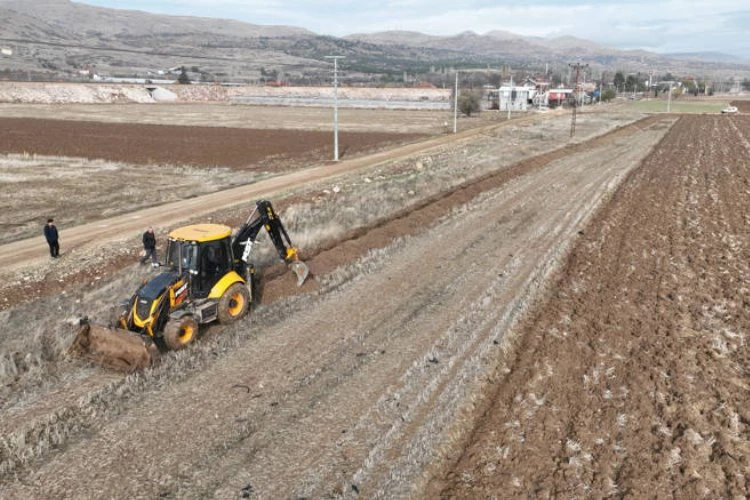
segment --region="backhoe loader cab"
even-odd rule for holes
[[[204,298],[209,296],[213,288],[221,278],[234,269],[234,258],[232,254],[231,235],[231,227],[215,224],[199,224],[176,229],[169,234],[167,249],[164,264],[170,271],[188,275],[192,283],[192,296],[196,298]]]
[[[179,349],[189,344],[197,337],[198,325],[217,320],[224,324],[236,321],[247,313],[252,298],[250,276],[246,279],[235,271],[231,240],[231,227],[215,224],[196,224],[175,229],[169,235],[164,265],[164,271],[139,288],[129,302],[117,312],[116,326],[131,331],[148,335],[162,348]]]
[[[254,266],[250,260],[251,249],[261,229],[267,230],[279,256],[297,276],[297,283],[300,287],[309,273],[307,266],[299,260],[297,252],[269,201],[260,200],[246,223],[242,225],[233,237],[231,227],[217,224],[196,224],[178,228],[170,232],[162,272],[140,286],[128,300],[115,308],[112,323],[109,328],[92,325],[83,320],[71,350],[105,364],[129,371],[150,365],[161,350],[181,349],[193,342],[197,336],[199,325],[215,321],[226,324],[234,322],[247,315],[252,298]]]

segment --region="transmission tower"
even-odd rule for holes
[[[580,94],[581,89],[579,83],[580,70],[588,68],[588,64],[574,63],[570,63],[569,66],[570,68],[575,69],[575,83],[573,95],[574,97],[572,105],[572,111],[571,124],[570,137],[572,138],[575,133],[576,120],[578,103],[578,98]]]

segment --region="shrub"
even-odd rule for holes
[[[178,82],[181,84],[189,84],[191,83],[190,79],[187,74],[186,71],[185,67],[182,67],[180,75],[178,78]]]
[[[480,97],[478,93],[470,91],[462,91],[459,96],[458,105],[459,111],[463,114],[470,116],[474,112],[479,112],[480,108]]]

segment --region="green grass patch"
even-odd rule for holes
[[[670,111],[676,113],[720,113],[722,109],[728,106],[728,102],[717,102],[691,101],[676,99],[672,99],[670,106]],[[667,100],[655,99],[645,100],[635,101],[631,103],[634,109],[643,112],[651,113],[662,112],[667,112]]]

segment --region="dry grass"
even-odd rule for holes
[[[138,165],[98,160],[27,155],[1,155],[0,160],[0,182],[4,187],[7,206],[0,214],[0,244],[40,235],[42,226],[48,217],[54,217],[60,229],[156,205],[213,192],[239,184],[250,183],[265,178],[268,174],[233,170],[229,168],[199,168],[175,165]]]

